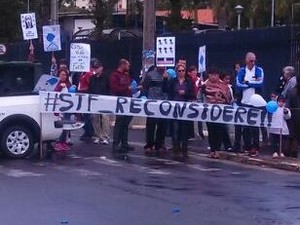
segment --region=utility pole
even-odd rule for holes
[[[51,24],[53,25],[58,24],[58,0],[51,0]]]
[[[144,4],[143,29],[143,50],[154,50],[155,44],[154,46],[155,38],[156,23],[155,6],[155,0],[144,0]]]
[[[274,23],[275,11],[275,0],[272,0],[271,13],[271,27],[274,27]]]

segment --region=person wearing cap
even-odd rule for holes
[[[108,77],[104,72],[104,68],[103,64],[99,61],[95,61],[93,65],[94,73],[90,80],[88,89],[88,93],[92,94],[103,95],[109,95],[110,91],[109,90],[109,81]],[[94,141],[95,144],[101,144],[108,145],[109,143],[109,134],[110,130],[109,123],[109,115],[107,114],[95,114],[93,115],[92,116],[92,124],[95,132],[96,138]]]
[[[297,82],[295,74],[295,70],[294,67],[290,66],[287,66],[283,68],[283,76],[284,84],[283,89],[281,93],[286,100],[286,107],[289,107],[289,98],[291,94],[292,89],[296,86]]]
[[[109,78],[110,91],[111,95],[118,96],[131,97],[132,93],[131,92],[131,78],[129,74],[130,66],[129,61],[125,59],[121,59],[116,70],[112,72]],[[129,125],[133,117],[131,116],[116,115],[115,125],[113,132],[113,145],[112,147],[113,153],[126,153],[130,151],[134,150],[134,148],[128,144],[128,133]]]

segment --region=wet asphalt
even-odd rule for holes
[[[27,160],[10,160],[4,157],[0,158],[0,224],[23,225],[41,224],[46,225],[68,224],[73,225],[116,225],[120,224],[141,225],[179,225],[183,224],[194,225],[236,225],[300,225],[300,174],[271,169],[209,159],[195,149],[205,147],[200,141],[195,141],[193,149],[190,153],[190,159],[186,162],[172,160],[171,155],[165,158],[151,157],[145,157],[142,150],[143,130],[130,131],[130,141],[136,148],[135,152],[130,152],[127,159],[113,157],[108,146],[96,145],[92,143],[79,141],[79,132],[72,135],[74,145],[69,153],[63,156],[48,152],[46,160],[40,161],[36,154]]]

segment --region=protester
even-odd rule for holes
[[[167,126],[166,120],[161,118],[155,118],[147,117],[146,122],[146,144],[144,147],[145,155],[150,156],[154,155],[156,153],[164,156],[167,152],[165,145],[165,138]],[[144,79],[142,82],[143,91],[147,94],[147,98],[151,99],[166,100],[167,96],[162,90],[163,76],[164,70],[161,70],[154,65],[149,68],[146,74]]]
[[[292,157],[297,158],[299,145],[300,143],[300,77],[297,77],[297,83],[295,87],[292,90],[289,97],[290,99],[289,103],[290,103],[291,117],[290,126],[290,130],[289,151],[287,154]]]
[[[129,60],[124,59],[119,60],[118,68],[110,75],[109,81],[111,94],[115,96],[120,96],[131,97],[131,78],[129,74],[130,66]],[[128,133],[129,125],[132,119],[132,116],[126,116],[116,115],[116,119],[114,128],[113,133],[113,148],[112,146],[113,153],[125,153],[134,150],[134,148],[128,144]]]
[[[264,80],[264,73],[262,68],[255,65],[256,61],[256,57],[254,53],[248,52],[246,55],[245,60],[246,66],[241,68],[237,74],[236,83],[237,87],[242,91],[242,97],[241,102],[242,106],[253,107],[250,102],[250,98],[253,94],[262,92],[261,91]],[[250,156],[256,156],[259,151],[259,127],[243,126],[243,137],[245,146],[245,150],[248,151]]]
[[[98,62],[99,60],[96,58],[92,58],[90,64],[91,67],[89,72],[86,72],[82,73],[79,79],[78,91],[81,93],[88,93],[88,91],[90,80],[94,73],[94,64]],[[90,114],[83,114],[83,119],[85,124],[83,128],[84,129],[84,133],[85,134],[81,135],[80,140],[87,140],[93,137],[94,133],[94,131]]]
[[[194,101],[200,101],[199,95],[201,83],[203,82],[202,77],[198,77],[198,70],[196,66],[190,66],[187,70],[187,75],[193,82],[194,93],[195,99],[191,99]],[[198,135],[203,139],[204,139],[203,128],[202,122],[199,121],[197,124],[198,124]],[[194,135],[194,125],[191,121],[191,124],[189,130],[190,135],[189,136],[193,137]]]
[[[186,69],[183,63],[178,63],[176,67],[177,77],[169,80],[167,75],[165,75],[163,85],[163,91],[168,93],[168,99],[176,101],[190,101],[195,99],[194,86],[192,80],[186,76]],[[181,153],[184,159],[188,157],[188,125],[187,121],[181,120],[173,120],[172,131],[172,137],[173,147],[172,147],[174,159],[179,159]]]
[[[283,68],[283,77],[285,82],[283,88],[282,92],[281,93],[286,100],[286,106],[289,107],[290,96],[293,89],[296,85],[297,84],[297,80],[295,75],[295,71],[294,67],[290,66],[287,66]]]
[[[90,79],[88,90],[88,93],[93,94],[104,95],[108,95],[110,94],[109,87],[109,80],[108,76],[104,73],[104,68],[103,64],[99,61],[97,61],[93,64],[94,74]],[[95,144],[101,144],[108,145],[109,143],[109,131],[110,133],[109,115],[107,114],[96,114],[92,115],[92,123],[95,133],[96,137],[94,141]]]
[[[278,109],[273,113],[272,118],[272,124],[269,130],[270,135],[271,133],[272,143],[272,147],[275,152],[273,154],[273,158],[282,157],[286,156],[282,153],[286,151],[287,142],[288,144],[289,131],[286,120],[289,120],[291,117],[291,113],[289,109],[285,107],[285,98],[281,95],[277,97]],[[281,141],[281,146],[280,144]]]
[[[208,77],[208,78],[205,82],[204,86],[203,87],[203,91],[205,95],[205,101],[206,103],[215,104],[230,104],[231,100],[231,97],[230,90],[227,84],[226,84],[220,80],[220,75],[219,71],[215,68],[211,68],[207,71]],[[223,134],[224,130],[223,128],[223,124],[210,122],[207,122],[208,136],[208,140],[211,152],[210,155],[211,158],[219,158],[218,150],[219,152],[220,150],[223,139]]]
[[[241,142],[242,140],[243,126],[239,125],[234,125],[234,142],[233,151],[237,153],[239,152],[243,152],[243,150]],[[241,106],[241,103],[242,91],[236,87],[236,82],[234,82],[233,85],[234,85],[233,90],[233,96],[234,100],[233,102],[233,106],[238,107],[236,106]],[[240,70],[241,66],[242,63],[237,61],[234,65],[234,70],[236,77]]]
[[[69,80],[69,73],[67,69],[63,68],[62,68],[58,70],[59,81],[57,85],[54,90],[54,91],[61,92],[65,91],[68,92],[68,90],[71,86],[71,84]],[[54,149],[57,151],[69,150],[70,148],[67,143],[68,131],[64,130],[63,131],[59,139],[55,144]],[[70,120],[70,114],[65,113],[64,115],[63,113],[63,120]]]
[[[222,124],[223,134],[223,140],[222,142],[226,151],[232,151],[232,146],[230,138],[229,129],[227,124]],[[233,102],[233,92],[231,82],[231,75],[229,71],[222,71],[220,75],[222,80],[224,84],[228,86],[230,94],[230,99],[232,100],[228,103],[232,104]]]

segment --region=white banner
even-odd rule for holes
[[[175,37],[157,37],[156,42],[156,65],[165,67],[166,66],[175,66]]]
[[[51,25],[47,26],[43,26],[43,38],[44,50],[45,52],[60,51],[61,49],[61,38],[60,29],[60,25]]]
[[[201,73],[205,72],[206,70],[206,46],[201,46],[200,48],[199,46],[198,62],[198,72]]]
[[[173,119],[210,122],[230,124],[236,124],[250,126],[260,126],[269,127],[272,122],[272,114],[266,113],[268,112],[264,109],[241,107],[234,107],[230,105],[216,104],[211,104],[192,102],[183,102],[163,100],[141,99],[122,97],[98,95],[79,93],[40,92],[40,111],[43,113],[52,113],[56,112],[67,113],[86,113],[95,114],[99,113],[145,117],[153,117],[158,118]]]
[[[35,13],[25,13],[20,15],[21,19],[21,24],[23,35],[23,39],[26,40],[37,39],[38,37],[36,25],[36,20]]]
[[[89,44],[79,43],[71,43],[70,48],[70,71],[75,72],[86,72],[90,71],[90,67],[91,51],[90,46]]]

